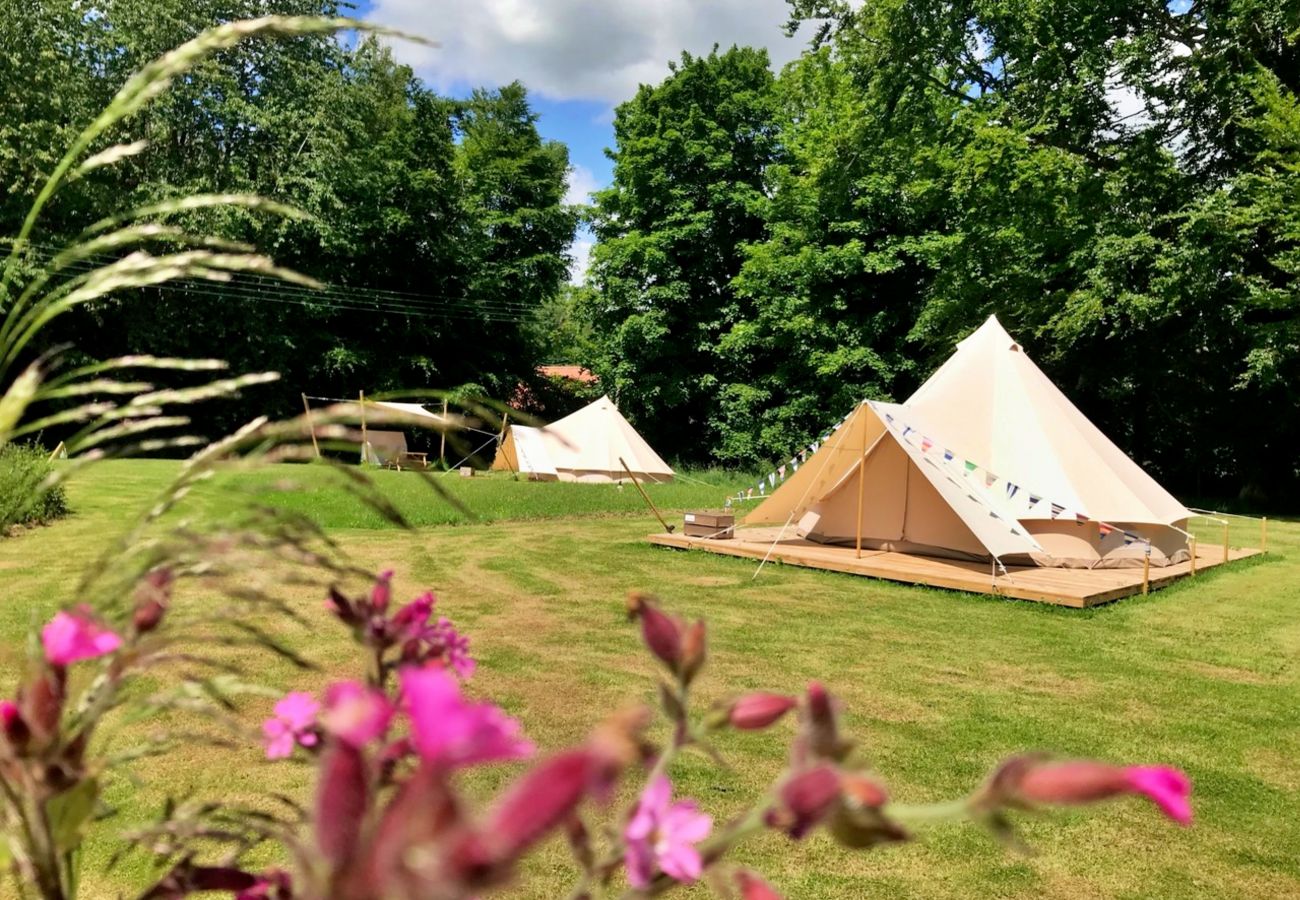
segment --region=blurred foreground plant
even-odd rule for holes
[[[544,756],[480,810],[457,788],[456,772],[469,767],[534,758],[536,750],[517,722],[492,703],[467,696],[462,682],[474,671],[467,640],[446,617],[434,617],[436,599],[429,592],[395,608],[390,573],[381,574],[367,595],[351,597],[331,588],[326,606],[351,633],[366,675],[280,698],[261,730],[268,759],[307,754],[316,767],[315,798],[303,807],[284,797],[276,814],[214,805],[173,807],[159,824],[129,837],[167,864],[167,874],[141,897],[168,898],[222,889],[239,897],[445,899],[477,897],[516,878],[521,858],[554,832],[564,832],[576,862],[573,896],[653,896],[706,877],[721,891],[753,900],[778,896],[758,875],[729,863],[727,856],[745,837],[775,829],[798,841],[820,827],[851,851],[907,840],[937,822],[970,820],[1015,847],[1011,811],[1090,803],[1124,795],[1145,796],[1180,825],[1191,823],[1190,784],[1178,770],[1026,755],[1008,759],[968,796],[944,803],[910,806],[896,802],[853,740],[841,731],[839,702],[820,684],[809,684],[801,697],[756,692],[695,712],[689,695],[706,662],[707,634],[702,622],[686,626],[645,595],[632,594],[630,607],[651,653],[667,671],[659,695],[671,737],[661,746],[647,739],[655,714],[643,706],[611,711],[580,745]],[[168,612],[170,576],[160,569],[141,582],[131,623],[119,634],[84,608],[58,613],[41,632],[44,663],[2,710],[5,741],[0,747],[10,852],[16,872],[44,897],[63,897],[78,831],[92,811],[101,770],[86,752],[104,697],[169,645],[155,637]],[[796,713],[786,768],[745,811],[720,825],[692,799],[675,798],[671,771],[678,752],[693,746],[720,758],[714,744],[730,730],[763,730]],[[286,867],[252,872],[242,863],[248,851],[267,841],[278,845]],[[100,671],[77,705],[68,698],[69,667],[97,659]],[[620,778],[642,785],[627,809],[609,809]],[[601,830],[588,826],[585,807],[604,808],[617,827]],[[228,845],[224,859],[203,862],[203,845]]]

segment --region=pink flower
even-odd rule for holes
[[[327,689],[323,722],[325,729],[342,741],[356,748],[360,748],[370,741],[385,734],[393,716],[393,709],[387,698],[382,692],[354,681],[334,683]]]
[[[1087,760],[1030,764],[1021,771],[1014,771],[1012,789],[1016,798],[1031,803],[1060,804],[1081,804],[1095,802],[1124,794],[1138,794],[1148,797],[1171,819],[1183,825],[1189,825],[1193,817],[1190,802],[1191,784],[1185,774],[1176,769],[1160,766],[1137,766],[1123,767]]]
[[[469,638],[457,632],[450,620],[445,617],[440,617],[435,625],[428,629],[422,637],[430,646],[435,655],[441,653],[443,661],[448,665],[463,679],[471,678],[476,668],[476,662],[469,654]]]
[[[454,677],[439,667],[405,668],[400,673],[402,691],[411,720],[413,742],[417,751],[423,758],[450,767],[466,766],[486,762],[525,758],[533,753],[535,746],[520,735],[520,724],[491,703],[472,703],[465,700]]]
[[[315,731],[316,719],[320,706],[311,694],[303,692],[292,692],[277,702],[274,708],[274,716],[263,723],[263,732],[267,758],[272,759],[285,758],[291,755],[296,743],[308,747],[315,745],[318,739]]]
[[[693,882],[700,876],[703,866],[701,857],[695,845],[708,836],[712,823],[712,817],[700,812],[695,802],[687,800],[671,803],[672,787],[668,777],[660,775],[649,784],[642,794],[637,808],[625,831],[625,861],[629,882],[636,888],[646,888],[651,882],[656,866],[670,877],[680,882]]]
[[[1191,825],[1192,811],[1189,799],[1191,791],[1190,781],[1184,773],[1176,769],[1160,766],[1134,766],[1123,769],[1130,790],[1148,797],[1171,819],[1181,825]]]
[[[60,667],[112,653],[121,646],[122,640],[117,634],[97,623],[88,607],[82,606],[72,613],[59,611],[42,630],[42,642],[46,658],[50,664]]]
[[[417,636],[423,631],[427,624],[428,619],[436,602],[435,596],[431,592],[427,592],[401,607],[394,615],[391,621],[394,640],[403,640]]]

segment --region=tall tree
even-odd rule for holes
[[[751,318],[751,310],[730,286],[741,265],[744,245],[764,236],[764,173],[775,150],[773,78],[765,51],[736,47],[702,57],[684,54],[661,85],[643,87],[616,111],[613,185],[596,195],[596,246],[592,256],[591,281],[599,290],[589,311],[602,338],[598,372],[633,421],[653,428],[658,449],[671,456],[700,459],[719,435],[714,413],[734,367],[722,347],[728,333]]]

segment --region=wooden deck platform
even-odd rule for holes
[[[854,549],[816,543],[788,534],[773,547],[779,528],[751,528],[737,530],[735,539],[717,540],[662,533],[648,536],[652,544],[672,548],[698,550],[761,561],[770,551],[769,564],[777,562],[908,583],[1084,608],[1141,593],[1142,568],[1078,569],[1034,567],[1011,567],[1008,574],[992,577],[989,565],[877,550],[863,550],[861,558],[856,558]],[[1189,562],[1150,570],[1150,590],[1156,590],[1192,574]],[[1198,547],[1196,572],[1224,564],[1222,545]],[[1261,554],[1260,549],[1231,549],[1229,562]]]

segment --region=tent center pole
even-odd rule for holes
[[[866,418],[861,412],[861,407],[859,407],[858,417],[861,422],[860,429],[860,457],[858,463],[858,475],[859,487],[857,501],[857,510],[855,536],[855,558],[860,559],[862,555],[862,522],[865,488],[866,427]]]

